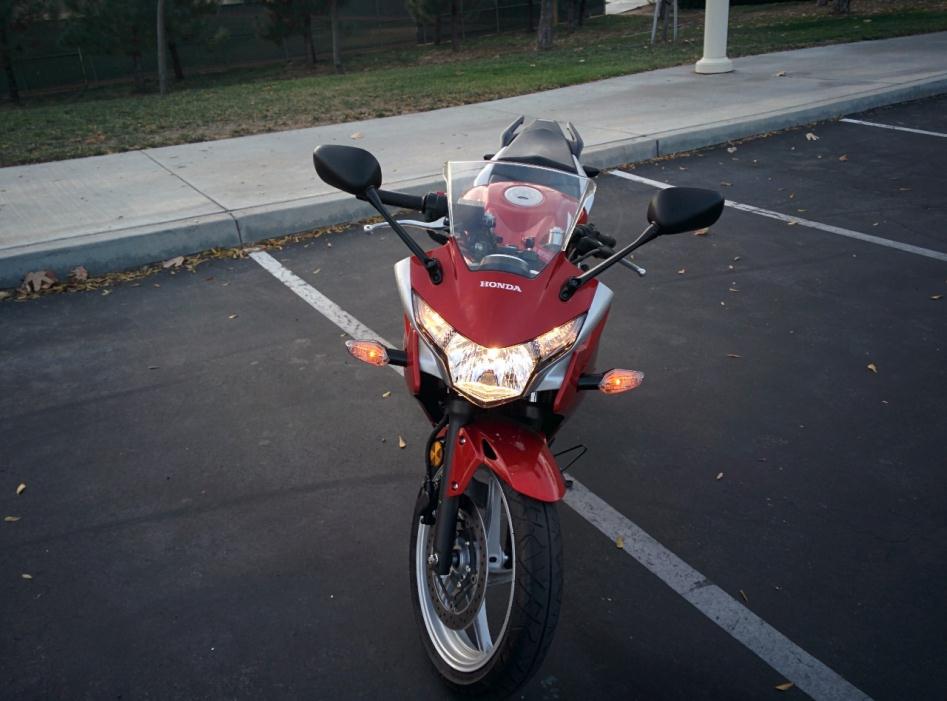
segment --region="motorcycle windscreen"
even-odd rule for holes
[[[468,267],[474,271],[510,273],[534,278],[566,247],[576,224],[584,220],[596,187],[589,178],[549,168],[514,163],[486,161],[455,161],[446,165],[451,234],[457,241]]]

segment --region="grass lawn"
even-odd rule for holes
[[[106,86],[74,94],[27,98],[22,107],[0,106],[0,166],[48,161],[401,114],[504,97],[697,61],[702,49],[702,11],[682,11],[678,44],[649,46],[650,16],[644,13],[595,18],[571,36],[561,27],[553,51],[536,52],[533,37],[520,32],[472,39],[456,54],[447,46],[408,47],[363,55],[344,55],[347,72],[342,76],[297,65],[272,65],[190,77],[164,98],[154,94],[131,94],[129,86]],[[853,0],[850,16],[835,16],[809,0],[796,3],[731,7],[729,55],[733,57],[809,46],[947,30],[947,0]]]

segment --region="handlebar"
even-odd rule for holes
[[[383,203],[390,206],[422,212],[430,222],[448,214],[448,207],[446,194],[434,192],[419,196],[378,189],[377,192],[380,199]]]

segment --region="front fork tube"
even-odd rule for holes
[[[472,406],[464,400],[452,399],[447,406],[448,422],[442,476],[440,481],[438,503],[436,511],[434,540],[433,545],[433,562],[429,563],[438,575],[448,575],[451,567],[459,503],[459,496],[451,497],[447,496],[452,477],[452,471],[456,445],[460,429],[469,422],[472,414]]]

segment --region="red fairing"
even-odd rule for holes
[[[485,465],[517,492],[544,502],[557,502],[565,495],[565,485],[560,471],[543,436],[533,432],[520,425],[496,419],[483,418],[460,430],[451,472],[451,483],[448,490],[448,496],[458,496],[465,491],[473,475],[481,465]],[[489,457],[490,449],[496,458]]]
[[[414,328],[407,316],[404,316],[404,346],[407,356],[407,364],[404,370],[404,378],[409,390],[412,394],[417,395],[420,390],[420,383],[419,340],[417,331]]]
[[[416,258],[411,258],[411,284],[416,293],[436,310],[457,332],[479,344],[487,347],[502,348],[529,341],[587,311],[591,305],[598,282],[594,279],[585,284],[566,302],[559,300],[559,291],[566,280],[580,272],[560,251],[554,259],[536,278],[501,272],[474,272],[468,268],[456,241],[452,238],[447,244],[428,253],[442,265],[443,280],[440,285],[433,284],[423,266]],[[481,286],[481,281],[505,283],[507,288]]]
[[[565,379],[558,392],[554,401],[553,408],[554,413],[565,415],[573,410],[583,395],[578,390],[579,379],[582,374],[591,370],[597,354],[599,341],[607,320],[607,312],[598,325],[584,342],[574,350],[570,362]]]

